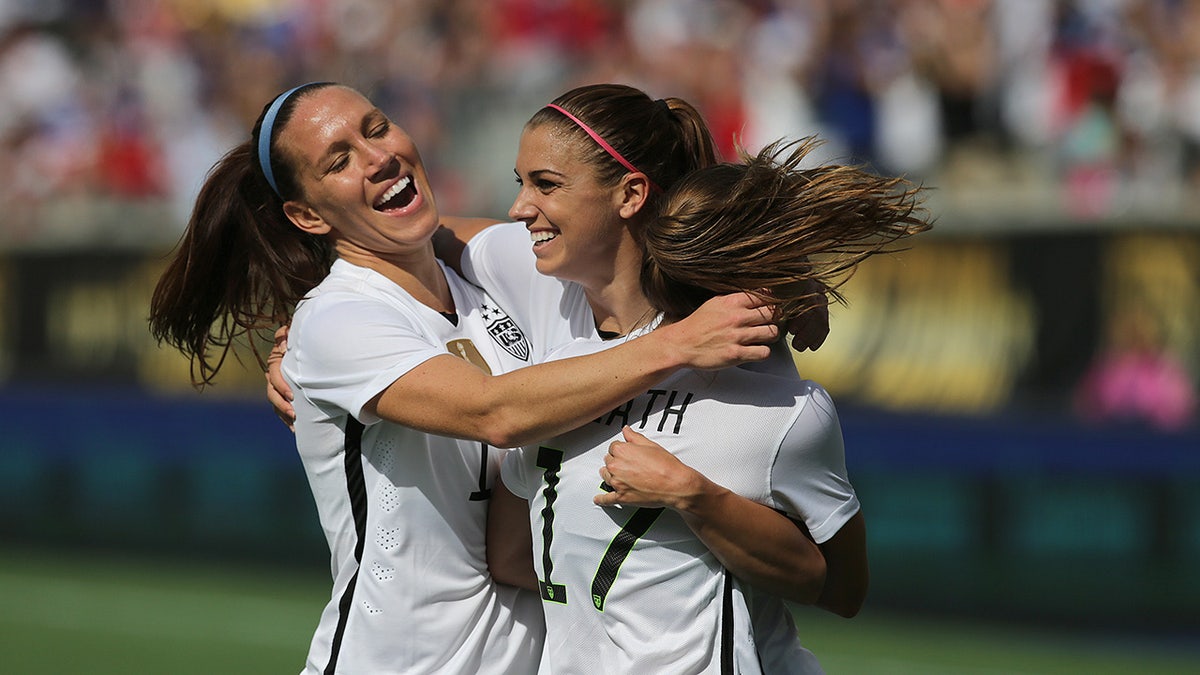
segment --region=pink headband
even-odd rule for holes
[[[586,124],[578,118],[560,106],[552,103],[545,106],[560,112],[572,121],[583,130],[594,140],[612,157],[631,172],[640,173],[645,176],[652,190],[662,192],[661,188],[646,174],[638,169],[627,160],[623,156]]]

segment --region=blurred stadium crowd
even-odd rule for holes
[[[418,141],[438,176],[443,211],[503,215],[511,195],[508,169],[520,123],[543,101],[577,83],[608,80],[632,83],[660,96],[679,95],[699,105],[728,154],[738,141],[752,149],[774,138],[819,133],[827,140],[826,151],[934,182],[949,192],[960,184],[1052,185],[1081,217],[1104,215],[1122,193],[1147,191],[1153,204],[1174,204],[1200,183],[1200,3],[1195,0],[903,0],[130,0],[0,0],[0,144],[8,160],[0,164],[0,206],[9,216],[0,242],[17,245],[39,238],[39,209],[61,204],[150,203],[165,205],[172,240],[181,230],[197,186],[222,151],[240,140],[267,100],[285,86],[314,79],[340,79],[371,93]]]

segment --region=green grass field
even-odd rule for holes
[[[17,675],[122,675],[254,674],[297,673],[301,669],[310,633],[327,590],[321,571],[274,570],[264,566],[230,569],[209,564],[118,559],[7,552],[0,556],[0,671]],[[877,612],[869,608],[850,622],[803,608],[797,615],[807,645],[821,658],[829,674],[980,675],[1019,674],[1200,674],[1200,646],[1139,639],[1057,632],[993,624],[928,619]]]

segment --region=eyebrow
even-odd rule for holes
[[[365,131],[373,124],[379,121],[386,120],[391,120],[377,107],[366,112],[362,117],[360,131]]]
[[[343,140],[337,140],[330,144],[319,157],[317,162],[320,168],[321,175],[325,175],[330,171],[327,165],[332,156],[350,147],[349,143]],[[364,114],[360,121],[359,132],[365,136],[368,132],[370,127],[377,122],[384,120],[391,120],[378,108],[373,108]]]
[[[536,169],[529,172],[528,177],[534,179],[546,175],[550,175],[561,179],[565,179],[567,175],[552,169],[544,168],[542,169]],[[519,179],[521,175],[514,167],[514,173]]]

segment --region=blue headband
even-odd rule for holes
[[[277,186],[271,166],[270,155],[271,138],[275,121],[278,114],[283,105],[296,91],[314,83],[307,83],[295,87],[282,93],[272,102],[263,118],[258,141],[258,158],[260,166],[267,181],[274,192],[282,199]]]

